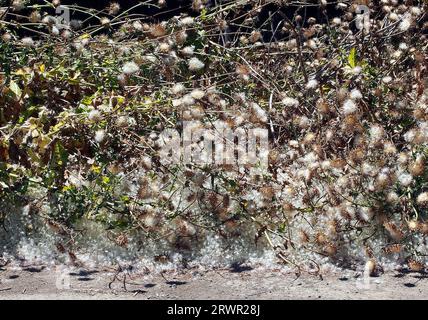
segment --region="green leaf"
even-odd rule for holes
[[[59,142],[58,141],[55,145],[54,154],[55,159],[58,166],[65,166],[68,160],[68,153],[61,143]]]
[[[354,68],[357,66],[356,51],[355,47],[354,49],[353,47],[350,51],[350,53],[348,57],[348,62],[351,67]]]
[[[201,21],[205,21],[207,18],[207,12],[208,12],[206,8],[203,8],[201,12],[200,17]]]

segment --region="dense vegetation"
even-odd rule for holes
[[[106,3],[106,7],[88,9],[82,2],[13,0],[2,5],[0,16],[0,220],[4,225],[14,208],[23,207],[27,236],[46,226],[59,234],[57,250],[74,255],[76,239],[85,235],[85,225],[92,221],[102,225],[110,241],[125,248],[132,239],[142,246],[150,239],[168,242],[171,252],[197,250],[210,233],[225,239],[244,239],[275,251],[279,261],[301,269],[318,256],[342,265],[355,261],[366,264],[374,273],[385,258],[416,270],[424,268],[427,253],[428,217],[427,150],[428,134],[427,84],[427,2],[394,0],[342,2],[277,0],[197,1],[171,4],[162,0],[119,3]],[[166,128],[181,129],[184,121],[191,120],[200,128],[211,129],[213,121],[222,120],[233,128],[266,128],[269,132],[269,167],[166,163],[160,158],[160,133]],[[70,11],[70,24],[55,18],[55,8],[65,4]],[[367,15],[358,14],[364,8],[371,9]]]

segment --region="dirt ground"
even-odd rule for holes
[[[0,299],[115,299],[187,299],[428,299],[428,275],[414,273],[389,273],[376,277],[364,278],[360,273],[350,272],[339,275],[318,276],[304,275],[299,276],[279,270],[270,271],[247,268],[236,270],[221,270],[201,271],[191,270],[159,273],[151,272],[128,273],[122,272],[112,284],[115,274],[112,270],[88,270],[78,269],[72,270],[62,267],[48,268],[41,266],[27,266],[25,267],[4,267],[0,269]],[[127,274],[125,288],[123,282],[123,274]]]

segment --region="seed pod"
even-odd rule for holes
[[[408,261],[408,266],[410,270],[415,272],[419,272],[423,271],[424,267],[424,265],[420,262],[414,259],[410,258]]]
[[[383,248],[382,250],[383,250],[385,254],[392,254],[401,252],[403,246],[399,244],[393,244]]]
[[[166,35],[167,32],[166,31],[165,27],[161,24],[155,24],[150,27],[150,35],[154,38],[158,38]]]
[[[320,99],[317,103],[317,108],[318,112],[325,115],[331,112],[331,109],[328,103],[324,100]]]
[[[408,224],[408,228],[412,231],[417,231],[419,228],[419,222],[415,220],[412,220],[407,223]]]
[[[116,244],[122,247],[126,247],[128,243],[128,239],[126,235],[122,233],[120,234],[116,237],[115,242]]]
[[[318,232],[315,238],[316,243],[319,244],[325,244],[327,243],[327,239],[326,235],[321,232]]]
[[[275,191],[272,187],[268,186],[265,186],[260,188],[260,192],[265,199],[270,200],[275,196]]]
[[[327,255],[332,256],[336,255],[337,251],[337,246],[330,242],[329,243],[328,242],[324,248],[324,251]]]
[[[310,237],[309,236],[304,230],[300,230],[300,239],[301,243],[306,244],[304,243],[308,243],[310,241]]]
[[[412,163],[411,164],[409,167],[409,171],[412,175],[413,176],[419,176],[423,174],[424,172],[425,167],[424,162],[422,158],[418,158],[417,160]]]
[[[420,223],[419,226],[419,230],[422,234],[427,235],[428,235],[428,223]]]
[[[376,267],[377,265],[375,260],[374,259],[370,259],[366,262],[365,266],[365,270],[370,276],[374,276],[375,274]]]
[[[374,254],[373,250],[370,246],[366,245],[365,246],[365,254],[366,254],[368,258],[372,259],[374,258]]]
[[[339,226],[339,221],[337,219],[333,219],[328,222],[328,229],[331,235],[336,235],[339,230],[340,224]]]
[[[391,222],[385,222],[383,225],[390,235],[395,241],[400,241],[404,237],[404,233],[394,224]]]

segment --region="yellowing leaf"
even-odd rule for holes
[[[42,135],[37,142],[39,149],[44,151],[44,150],[49,144],[52,140],[46,135]]]
[[[79,39],[84,40],[82,39],[87,39],[91,37],[90,34],[86,33],[84,34],[80,36],[79,35]]]
[[[64,187],[63,185],[62,191],[65,192],[69,191],[73,189],[73,187],[69,185],[65,185]]]
[[[12,92],[14,93],[17,98],[20,98],[22,94],[22,92],[17,83],[12,80],[10,82],[10,87],[9,87]]]
[[[98,174],[101,173],[101,167],[100,167],[96,165],[92,165],[91,169],[94,173]]]
[[[20,75],[22,76],[27,74],[27,72],[23,69],[21,68],[17,70],[14,74],[16,75]]]
[[[354,48],[352,48],[348,57],[348,62],[351,67],[354,68],[357,66],[356,53],[356,49]]]
[[[125,100],[125,97],[121,96],[117,96],[117,103],[119,104],[123,104]]]
[[[43,73],[45,72],[45,65],[43,64],[42,63],[39,67],[40,72]]]

